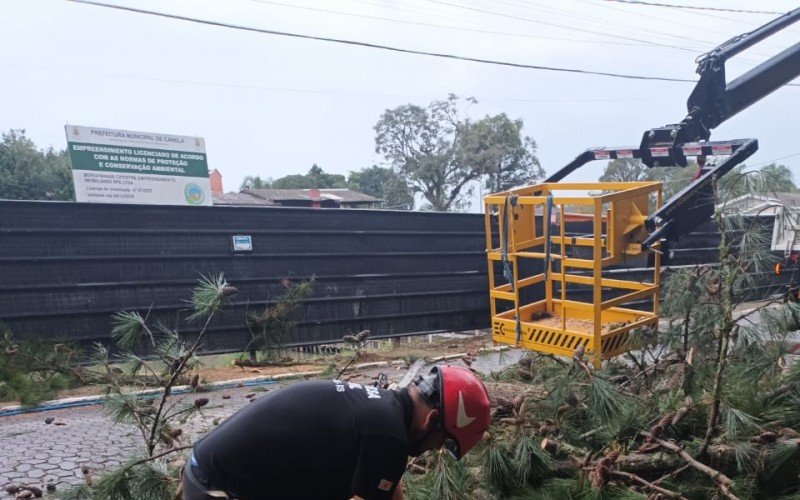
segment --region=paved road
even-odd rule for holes
[[[113,422],[101,405],[24,414],[0,418],[0,488],[10,482],[31,484],[44,489],[47,483],[55,484],[58,491],[83,482],[82,467],[89,467],[97,477],[103,470],[116,467],[133,455],[143,450],[143,440],[135,426]],[[181,426],[186,436],[182,438],[184,444],[191,443],[214,427],[214,420],[226,418],[250,402],[246,395],[255,393],[257,398],[271,391],[278,390],[291,382],[278,384],[228,389],[188,396],[188,403],[198,396],[209,397],[210,403]],[[379,371],[385,371],[391,379],[398,379],[406,371],[391,367],[359,371],[352,380],[369,384]],[[14,498],[0,489],[0,499]],[[49,425],[44,422],[49,416],[56,421]],[[65,425],[54,425],[61,421]]]
[[[104,470],[116,467],[143,449],[143,439],[135,427],[129,424],[114,423],[100,405],[25,414],[0,418],[0,488],[10,482],[31,484],[43,488],[48,483],[55,484],[58,491],[83,482],[82,467],[88,467],[96,477]],[[255,392],[257,398],[270,391],[279,390],[291,381],[278,384],[227,389],[187,396],[187,401],[200,396],[209,398],[209,404],[180,427],[184,430],[183,445],[193,442],[213,428],[215,419],[224,419],[250,402],[246,396]],[[517,349],[500,353],[486,353],[475,360],[472,366],[479,371],[486,372],[517,361],[524,351]],[[391,382],[399,381],[406,370],[395,365],[366,369],[354,373],[348,372],[342,378],[363,383],[371,383],[379,372],[386,372]],[[0,499],[14,498],[0,489]],[[48,425],[44,420],[53,417],[55,422]],[[451,364],[462,365],[461,361],[450,361]],[[54,425],[61,421],[65,425]]]

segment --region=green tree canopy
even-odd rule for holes
[[[731,199],[747,194],[765,194],[797,191],[791,172],[786,166],[773,163],[759,169],[750,168],[745,165],[738,166],[720,179],[719,190],[723,199]],[[620,182],[659,181],[663,182],[664,201],[668,200],[689,184],[698,167],[695,162],[691,162],[685,167],[665,167],[647,168],[637,159],[617,159],[609,161],[599,180],[603,182]]]
[[[773,163],[759,169],[749,167],[743,164],[735,168],[721,179],[719,188],[728,200],[747,194],[762,194],[767,195],[772,193],[797,191],[797,187],[794,183],[791,171],[786,166]]]
[[[639,159],[629,159],[616,159],[609,161],[603,173],[599,179],[602,182],[638,182],[650,180],[648,174],[648,170],[646,166],[642,164]]]
[[[599,180],[603,182],[632,182],[659,181],[663,183],[663,200],[668,200],[691,182],[691,178],[699,167],[695,162],[691,162],[685,167],[662,167],[648,168],[638,159],[616,159],[609,161]]]
[[[414,206],[414,198],[411,189],[401,177],[390,168],[386,168],[373,165],[374,166],[350,173],[348,180],[348,187],[353,190],[379,198],[384,200],[386,209],[404,209],[411,210]]]
[[[272,183],[272,179],[268,178],[263,180],[260,176],[246,176],[243,181],[240,187],[240,191],[246,189],[267,189],[271,188]]]
[[[71,170],[66,151],[57,151],[53,149],[39,150],[31,140],[25,136],[25,130],[12,130],[3,134],[0,144],[0,199],[35,200],[53,199],[58,200],[74,200],[74,191]]]
[[[521,138],[522,120],[513,121],[503,114],[485,118],[476,122],[461,116],[459,109],[459,98],[452,94],[446,100],[434,101],[424,108],[410,103],[384,112],[376,125],[376,152],[382,154],[391,167],[406,181],[413,191],[421,194],[428,203],[427,208],[438,211],[457,210],[468,206],[468,197],[477,183],[482,182],[491,189],[497,186],[504,188],[514,185],[533,182],[543,175],[535,155],[535,144],[529,137]],[[464,100],[467,104],[477,103],[475,99],[469,98]]]
[[[521,119],[512,120],[504,113],[493,116],[488,116],[466,127],[466,133],[460,152],[465,163],[471,164],[484,173],[484,187],[491,192],[499,192],[543,178],[545,174],[535,154],[537,147],[535,140],[521,134],[523,123]]]
[[[308,173],[304,175],[300,174],[296,174],[290,175],[277,179],[272,182],[270,187],[274,189],[310,189],[314,188],[319,189],[346,188],[347,186],[345,175],[335,174],[329,174],[316,164],[313,164]]]

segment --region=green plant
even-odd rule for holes
[[[294,328],[295,324],[292,320],[292,315],[305,299],[313,293],[314,278],[296,283],[286,279],[282,280],[281,284],[283,291],[275,303],[267,304],[261,312],[251,312],[248,316],[248,326],[250,330],[251,339],[245,350],[248,352],[252,363],[258,363],[258,351],[267,362],[279,361],[284,356],[283,347],[286,337]]]
[[[88,383],[94,380],[94,375],[78,363],[79,352],[68,344],[36,341],[17,341],[10,330],[0,322],[0,400],[17,400],[24,406],[33,406],[47,399],[55,397],[59,391],[81,383]]]
[[[169,457],[192,446],[181,442],[183,432],[179,425],[191,414],[199,411],[208,404],[209,400],[196,394],[199,388],[199,374],[194,372],[198,364],[196,352],[203,340],[211,322],[237,290],[221,275],[202,278],[194,289],[190,302],[192,311],[187,320],[201,325],[196,335],[188,339],[179,335],[177,331],[157,322],[151,327],[147,318],[136,312],[115,313],[112,334],[119,352],[113,355],[105,346],[97,345],[95,358],[97,365],[105,369],[103,382],[108,395],[105,404],[106,409],[114,420],[134,424],[141,438],[144,452],[142,456],[135,456],[122,466],[103,475],[97,480],[66,492],[62,498],[106,500],[148,499],[163,500],[174,498],[180,481],[181,469],[169,465]],[[146,360],[132,351],[145,338],[151,349],[155,359]],[[175,389],[180,383],[188,383],[188,391],[179,395]],[[148,388],[154,384],[163,389],[154,396]],[[114,362],[120,362],[125,369],[120,369]]]

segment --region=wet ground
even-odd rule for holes
[[[122,463],[143,450],[143,440],[136,427],[130,424],[114,423],[101,405],[90,406],[0,417],[0,487],[10,483],[27,483],[43,488],[50,482],[60,491],[83,481],[82,467],[88,467],[95,476]],[[181,426],[184,432],[181,442],[175,445],[189,444],[209,431],[218,422],[251,402],[247,395],[255,394],[255,399],[296,381],[289,381],[254,387],[239,387],[183,396],[189,403],[196,397],[207,397],[211,402]],[[482,354],[471,364],[474,369],[486,373],[517,361],[523,352],[519,349]],[[362,383],[371,383],[381,371],[386,373],[390,381],[398,381],[407,370],[402,365],[391,364],[387,366],[346,372],[342,378]],[[0,489],[0,499],[14,498]],[[464,365],[458,359],[447,362],[456,365]],[[55,419],[51,424],[44,423],[49,417]]]

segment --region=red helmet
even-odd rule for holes
[[[440,398],[440,411],[443,416],[443,427],[452,439],[446,439],[445,446],[456,459],[460,459],[476,444],[482,439],[484,433],[490,425],[490,406],[488,393],[483,383],[476,374],[465,368],[450,366],[438,366],[433,369],[432,373],[438,372],[439,376]]]

